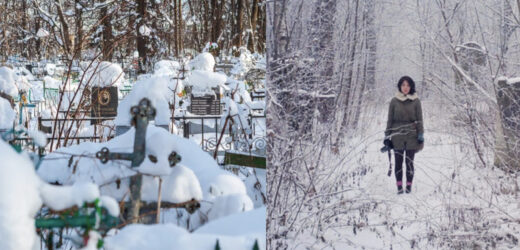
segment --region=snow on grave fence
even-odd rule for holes
[[[180,128],[182,129],[184,138],[190,138],[190,136],[200,134],[202,138],[202,149],[207,152],[214,151],[217,143],[218,135],[220,131],[218,122],[221,118],[221,116],[187,116],[185,115],[172,117],[171,120],[180,122]],[[56,122],[60,123],[89,121],[106,120],[114,120],[114,117],[95,117],[73,118],[46,118],[38,117],[38,130],[43,132],[52,134],[52,126],[45,126],[44,122]],[[105,135],[82,136],[74,135],[74,134],[67,137],[70,140],[74,140],[78,143],[81,141],[97,141],[101,142]],[[266,115],[251,115],[248,116],[251,121],[251,130],[253,135],[257,134],[257,128],[255,120],[265,119]],[[258,138],[254,138],[252,142],[255,145],[265,145],[265,138],[261,137]],[[229,150],[233,147],[231,142],[220,143],[219,147],[225,150]],[[47,138],[50,140],[65,140],[65,136],[56,136]],[[207,134],[215,132],[215,136],[207,138]],[[208,125],[207,121],[213,121],[214,128],[211,124]],[[110,135],[105,139],[111,139],[114,135]],[[44,149],[43,147],[39,149],[43,155]],[[223,133],[230,134],[227,130]],[[198,122],[190,122],[193,121],[200,121],[200,125]],[[26,139],[20,138],[21,141]],[[259,148],[265,148],[260,146],[259,146]],[[128,127],[124,130],[127,131]]]
[[[185,115],[181,116],[176,116],[172,117],[172,121],[179,121],[182,126],[181,127],[183,131],[183,136],[188,139],[190,135],[201,134],[203,143],[205,140],[205,133],[215,133],[215,138],[218,138],[218,134],[220,131],[218,122],[223,117],[212,115],[198,115],[196,116]],[[248,117],[251,122],[250,127],[253,135],[256,134],[256,122],[253,120],[264,119],[266,118],[265,114],[263,115],[256,115],[250,114]],[[205,125],[205,121],[213,121],[214,127],[209,127],[206,125],[212,126],[210,123]],[[203,147],[205,151],[212,150],[211,145],[207,147]],[[189,121],[200,120],[200,125],[194,122]],[[228,133],[228,130],[223,132]],[[228,146],[227,149],[231,149]]]
[[[87,245],[90,236],[90,232],[93,230],[104,235],[111,229],[116,227],[119,223],[119,218],[111,215],[106,208],[100,206],[100,200],[98,197],[91,205],[85,202],[82,208],[72,208],[59,212],[56,218],[56,212],[50,213],[50,217],[37,217],[35,221],[35,225],[39,233],[46,228],[51,230],[46,240],[46,244],[49,249],[53,248],[54,242],[54,234],[53,229],[70,228],[79,228],[83,229],[82,235],[83,239],[83,243],[75,243],[78,245]],[[100,249],[103,245],[103,241],[99,238],[96,245]],[[63,237],[61,230],[60,234],[60,238]]]
[[[248,119],[251,133],[247,134],[243,133],[233,133],[230,127],[226,126],[219,128],[218,120],[222,120],[222,116],[176,116],[172,118],[175,121],[180,121],[182,126],[184,138],[189,138],[190,135],[201,134],[201,142],[203,150],[207,152],[213,152],[214,157],[223,154],[225,159],[223,164],[227,164],[247,166],[261,168],[265,168],[265,151],[266,142],[265,137],[254,137],[256,133],[255,119],[265,119],[266,115],[257,115],[249,114]],[[209,128],[204,124],[205,120],[214,120],[214,128]],[[224,134],[231,135],[230,140],[226,141],[221,139]],[[200,120],[200,126],[196,126],[189,120]],[[206,133],[214,133],[215,137],[206,138]],[[257,150],[252,154],[251,149]],[[224,151],[219,151],[219,149],[224,149]],[[232,147],[235,150],[231,151]],[[247,140],[243,140],[247,137]]]
[[[87,136],[78,136],[77,133],[67,135],[52,133],[53,126],[45,126],[43,122],[56,122],[58,127],[62,126],[61,123],[67,123],[72,122],[70,123],[76,122],[80,126],[83,121],[90,121],[91,123],[94,121],[115,120],[113,117],[94,117],[72,118],[46,118],[38,117],[38,130],[48,134],[51,134],[48,140],[55,141],[53,140],[60,141],[64,140],[64,145],[69,140],[75,140],[78,144],[82,141],[97,141],[101,142],[103,138],[105,138],[103,134],[101,132],[99,135]],[[45,147],[40,147],[39,149],[41,154],[43,154]],[[112,134],[106,137],[107,141],[108,140],[114,137]]]

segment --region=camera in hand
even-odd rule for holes
[[[391,140],[387,139],[384,140],[384,146],[379,150],[383,153],[393,149],[393,144]]]

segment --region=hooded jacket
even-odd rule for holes
[[[424,133],[422,110],[420,101],[416,93],[409,95],[405,95],[398,91],[395,96],[391,101],[389,107],[387,125],[385,132],[386,137],[390,137],[395,149],[402,150],[417,150],[421,147],[418,142],[418,134]]]

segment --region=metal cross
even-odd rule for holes
[[[156,114],[155,108],[151,106],[150,102],[147,98],[143,98],[137,106],[133,106],[130,111],[132,118],[131,124],[135,127],[134,149],[132,153],[126,153],[110,152],[108,148],[104,147],[96,153],[96,157],[104,164],[110,160],[127,160],[132,162],[131,166],[132,168],[137,167],[144,161],[146,149],[146,133],[148,122],[154,118]],[[131,205],[130,210],[130,220],[135,223],[139,217],[139,211],[141,204],[141,197],[142,175],[138,174],[130,178]],[[168,158],[171,167],[175,166],[181,159],[180,155],[173,151]],[[154,157],[149,155],[151,162]]]

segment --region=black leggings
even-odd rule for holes
[[[403,156],[405,152],[406,160],[406,173],[407,183],[411,184],[413,179],[414,173],[414,167],[413,162],[414,158],[415,150],[394,150],[395,160],[395,174],[396,180],[398,184],[402,183],[402,179],[403,175],[402,170]]]

